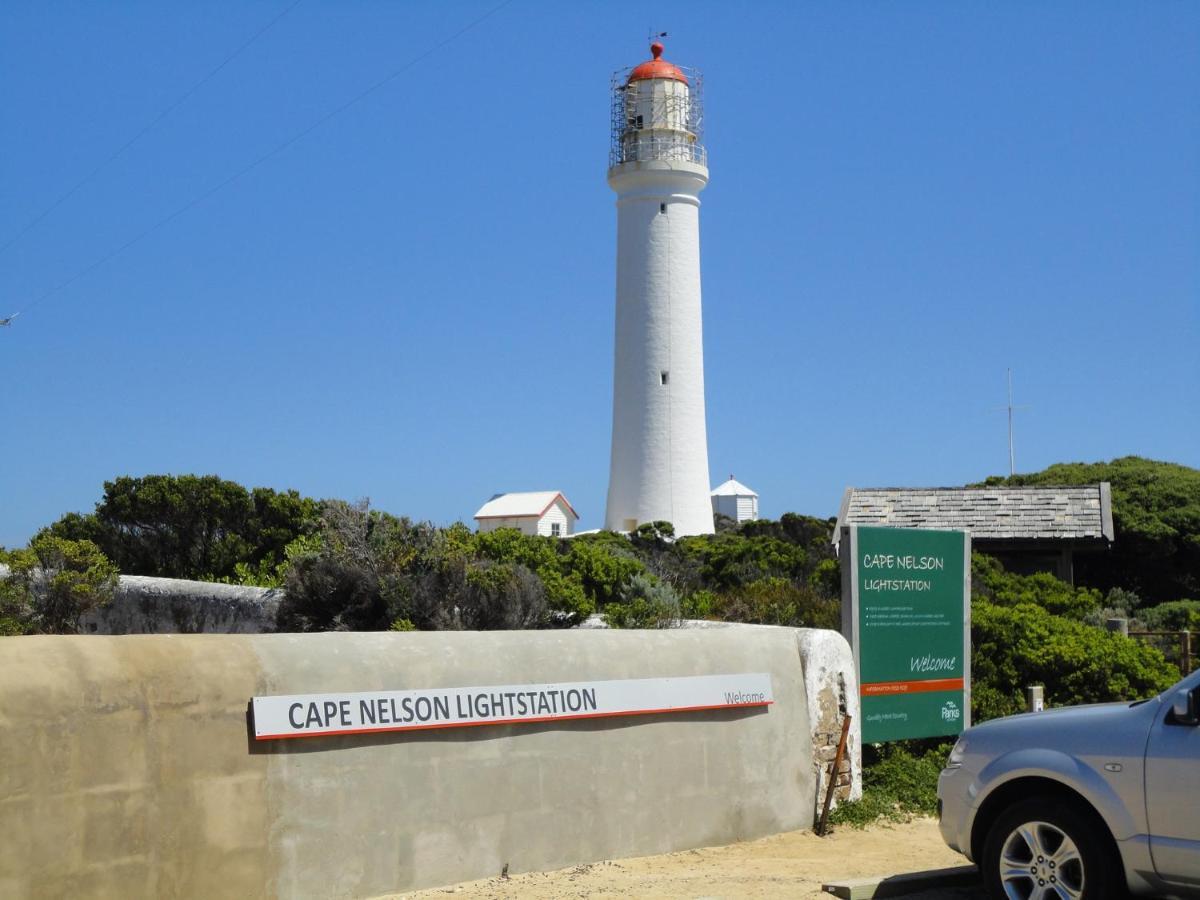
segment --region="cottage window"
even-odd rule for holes
[[[561,523],[557,522],[553,522],[551,525],[551,536],[556,537],[561,537]]]

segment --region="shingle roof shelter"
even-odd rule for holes
[[[971,533],[974,549],[999,557],[1009,570],[1018,572],[1049,571],[1073,583],[1073,552],[1103,549],[1114,539],[1109,482],[1089,485],[958,488],[846,488],[832,541],[838,545],[843,525],[864,525],[940,529],[963,529]]]

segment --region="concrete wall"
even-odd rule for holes
[[[861,713],[856,669],[849,644],[840,633],[822,629],[800,629],[797,633],[804,675],[813,743],[813,774],[818,804],[823,802],[841,734],[842,725],[846,714],[851,717],[843,759],[838,769],[833,808],[840,801],[857,800],[862,798]]]
[[[81,621],[81,632],[97,634],[184,634],[217,633],[251,634],[275,631],[276,613],[284,591],[279,590],[176,579],[121,575],[116,595],[110,604],[86,615]]]
[[[808,695],[797,630],[764,627],[696,630],[284,635],[170,635],[1,638],[0,656],[0,897],[127,896],[362,897],[498,874],[506,863],[513,872],[730,842],[810,825],[817,805]],[[246,704],[256,695],[730,673],[770,672],[776,703],[764,711],[740,710],[255,743],[250,736]]]
[[[851,722],[831,806],[835,809],[840,802],[857,800],[862,798],[861,731],[859,689],[850,645],[840,633],[824,629],[796,629],[813,749],[812,769],[817,807],[814,818],[819,817],[840,738],[844,718],[849,714]],[[772,626],[702,620],[681,620],[679,627],[691,629],[779,630]]]

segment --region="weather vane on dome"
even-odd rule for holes
[[[654,32],[652,27],[648,31],[648,41],[652,42],[658,39],[664,38],[668,36],[667,31],[658,32]]]

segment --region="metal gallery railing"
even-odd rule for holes
[[[692,140],[680,137],[656,135],[652,136],[632,131],[619,146],[610,153],[609,166],[614,166],[622,163],[631,162],[657,160],[691,162],[707,166],[707,152],[704,146]]]

